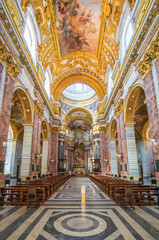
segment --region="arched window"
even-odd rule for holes
[[[113,88],[114,85],[112,77],[112,69],[110,65],[108,65],[107,74],[106,72],[105,81],[106,82],[108,83],[108,93],[107,91],[108,97],[109,97]]]
[[[51,95],[50,90],[50,85],[52,82],[52,76],[50,70],[49,66],[48,68],[47,66],[45,77],[46,77],[44,83],[44,88],[49,98],[50,98],[50,93]]]
[[[32,24],[30,18],[28,17],[26,21],[26,25],[24,33],[24,38],[28,47],[28,49],[29,49],[34,62],[36,63],[36,49],[37,45],[36,38],[34,35],[34,32]]]
[[[130,43],[132,40],[132,39],[134,32],[132,21],[130,21],[127,28],[125,37],[126,43],[125,42],[126,46],[126,50],[129,48],[130,44]]]
[[[32,57],[33,61],[35,64],[36,66],[37,60],[37,44],[40,45],[41,43],[40,29],[39,28],[36,21],[34,10],[33,6],[30,4],[27,8],[27,9],[25,17],[25,23],[22,35],[23,35],[24,40]]]
[[[132,20],[132,14],[129,2],[126,0],[123,5],[122,10],[122,16],[121,16],[119,24],[117,30],[116,39],[117,43],[120,43],[120,54],[119,52],[120,58],[121,66],[124,61],[126,53],[129,47],[133,36],[135,31]]]

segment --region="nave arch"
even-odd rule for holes
[[[131,90],[128,96],[127,95],[127,100],[125,106],[125,124],[132,124],[133,127],[134,125],[134,130],[135,140],[137,152],[137,157],[139,168],[139,173],[140,177],[149,177],[153,175],[155,171],[154,166],[154,156],[153,156],[151,136],[149,123],[149,119],[145,93],[144,88],[142,85],[135,85]]]
[[[23,145],[24,129],[24,125],[27,124],[32,124],[33,122],[33,110],[32,112],[33,107],[30,99],[27,92],[23,87],[19,86],[17,86],[14,90],[12,101],[9,129],[8,136],[9,137],[7,143],[6,155],[5,164],[5,174],[13,177],[17,177],[17,179],[20,175],[20,171],[22,154]],[[12,138],[10,138],[10,133],[12,133]]]
[[[60,96],[63,90],[70,85],[71,85],[75,83],[83,83],[89,86],[96,92],[98,97],[98,101],[102,101],[104,98],[105,94],[106,94],[104,89],[102,85],[99,80],[97,80],[94,76],[94,78],[83,74],[77,75],[78,74],[61,79],[63,80],[59,80],[57,84],[52,89],[52,95],[54,96],[54,100],[59,102]]]

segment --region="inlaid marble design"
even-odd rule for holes
[[[27,210],[26,206],[14,207],[16,206],[4,206],[0,208],[0,239],[3,240],[25,240],[23,239],[32,240],[36,239],[39,240],[116,240],[136,240],[134,239],[143,240],[158,240],[159,232],[159,206],[150,206],[136,207],[136,210],[122,208],[118,206],[111,200],[87,178],[79,178],[75,177],[68,180],[44,205],[38,208],[32,207]],[[85,185],[86,191],[86,205],[81,206],[81,185]]]

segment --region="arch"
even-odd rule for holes
[[[75,107],[73,108],[72,108],[66,112],[65,116],[64,117],[64,122],[66,122],[66,118],[71,114],[75,112],[84,112],[90,115],[92,119],[93,124],[94,122],[94,117],[90,110],[87,109],[83,107],[77,107],[79,108]]]
[[[102,85],[97,79],[92,77],[88,76],[85,74],[79,73],[81,74],[77,75],[75,74],[58,81],[58,82],[54,87],[54,89],[52,86],[52,95],[54,96],[54,100],[59,102],[60,95],[64,89],[70,85],[75,84],[73,83],[78,83],[80,82],[90,86],[96,92],[98,97],[98,101],[102,101],[105,95],[106,94]]]
[[[24,88],[23,90],[23,88],[19,86],[14,89],[14,93],[18,93],[17,94],[22,104],[23,109],[24,111],[24,115],[25,123],[33,123],[33,114],[31,101],[29,96],[28,95],[28,94]]]
[[[133,123],[134,121],[135,108],[138,97],[140,95],[141,91],[143,91],[145,96],[145,91],[143,86],[139,84],[138,84],[134,86],[133,86],[128,96],[127,97],[125,105],[124,114],[124,122],[127,123]]]

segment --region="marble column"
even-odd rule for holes
[[[49,132],[49,149],[48,160],[49,164],[48,162],[50,168],[49,172],[55,175],[57,174],[58,160],[58,133],[50,132]],[[55,161],[50,161],[53,160]]]
[[[138,176],[139,178],[139,170],[137,154],[136,144],[135,137],[134,127],[134,123],[125,123],[126,135],[127,146],[128,160],[128,171],[130,176],[132,176],[136,177],[136,180]]]
[[[157,70],[154,59],[152,59],[152,71],[153,79],[154,87],[156,98],[157,105],[158,109],[158,113],[159,111],[159,85],[157,75]]]
[[[6,150],[8,138],[9,125],[11,112],[12,102],[14,85],[14,81],[10,76],[9,74],[6,74],[4,91],[3,94],[2,106],[0,116],[0,167],[0,185],[4,183],[4,164],[6,156]],[[0,64],[1,67],[0,68],[1,74],[2,72],[2,65]]]
[[[110,142],[111,157],[111,166],[112,174],[118,174],[118,162],[117,155],[116,144],[116,140],[115,139],[111,139]]]
[[[124,171],[126,170],[125,167],[128,163],[128,156],[127,149],[126,132],[124,122],[124,111],[122,110],[119,115],[118,115],[116,119],[117,123],[118,140],[118,153],[120,156],[120,172],[121,176],[126,176],[128,175],[128,171]]]
[[[11,172],[11,162],[12,156],[13,144],[13,140],[11,139],[12,140],[9,139],[7,143],[6,155],[5,164],[4,174],[10,174]]]
[[[146,140],[142,140],[144,141],[141,141],[137,143],[137,147],[138,159],[140,159],[142,162],[143,173],[143,177],[147,178],[152,176],[150,175],[153,173],[154,173],[153,156],[152,148],[152,144],[151,141]]]
[[[85,150],[85,162],[84,160],[85,164],[85,170],[87,173],[88,169],[88,150]]]
[[[100,133],[100,148],[101,164],[101,173],[104,174],[107,172],[106,165],[106,161],[104,160],[108,157],[107,150],[108,152],[107,146],[108,148],[107,143],[107,139],[108,135],[107,137],[106,133]]]
[[[41,170],[41,174],[47,174],[48,168],[48,139],[43,139],[42,142],[43,142],[42,145],[42,155]]]
[[[41,154],[40,149],[41,133],[41,118],[35,110],[34,112],[34,116],[33,131],[32,142],[31,159],[31,165],[34,165],[34,169],[30,168],[30,176],[34,176],[35,175],[37,176],[39,172],[40,161],[40,157],[38,157],[37,156]]]
[[[21,178],[25,180],[26,177],[29,176],[30,176],[31,160],[31,156],[32,142],[33,128],[33,124],[24,124],[24,128],[23,145],[22,152],[21,169],[21,174],[20,172]]]
[[[12,177],[16,177],[17,173],[17,164],[16,153],[17,141],[18,140],[14,139],[12,141],[12,147],[11,158],[10,169],[10,173]]]
[[[1,74],[0,83],[0,114],[2,109],[2,104],[4,91],[6,76],[6,59],[3,64],[3,68],[1,64],[0,65],[0,76]]]

